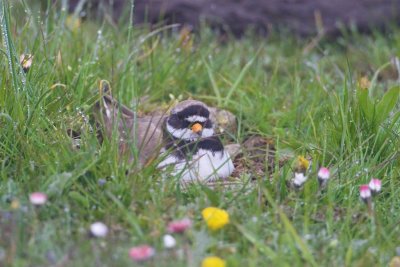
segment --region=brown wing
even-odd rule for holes
[[[135,118],[135,112],[131,110],[117,101],[108,94],[104,94],[95,106],[96,107],[95,114],[97,119],[103,126],[105,135],[109,138],[118,138],[119,148],[120,155],[129,154],[130,156],[130,161],[134,161],[135,155],[137,155],[142,166],[158,155],[162,144],[162,127],[164,116]],[[134,154],[135,149],[137,153]]]

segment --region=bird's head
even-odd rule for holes
[[[199,101],[193,100],[187,100],[179,103],[171,110],[171,113],[166,122],[166,131],[176,139],[188,141],[195,141],[201,138],[213,136],[214,132],[213,125],[209,117],[210,113],[209,108],[203,103]]]

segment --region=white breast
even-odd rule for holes
[[[204,149],[200,149],[193,157],[191,161],[184,160],[180,160],[171,154],[166,157],[157,167],[162,168],[172,164],[174,167],[171,174],[175,176],[180,177],[181,180],[186,182],[191,181],[205,181],[216,180],[220,178],[226,178],[233,172],[234,168],[232,161],[227,152],[224,151],[220,152],[212,152]]]

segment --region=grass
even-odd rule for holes
[[[128,257],[128,248],[140,244],[150,244],[157,249],[156,257],[143,266],[198,266],[204,257],[216,254],[232,266],[387,266],[400,246],[398,238],[400,234],[399,164],[398,155],[399,140],[398,71],[391,62],[400,49],[400,30],[395,27],[388,34],[374,32],[363,36],[356,31],[344,31],[342,36],[334,40],[324,39],[309,51],[304,52],[310,40],[296,38],[286,33],[276,33],[266,38],[249,35],[239,40],[231,39],[224,44],[206,27],[193,37],[193,43],[183,43],[178,32],[160,28],[152,32],[144,27],[129,27],[126,18],[116,25],[106,21],[85,21],[74,27],[68,14],[60,8],[41,9],[24,1],[2,1],[0,5],[2,40],[0,70],[0,266],[123,266],[136,265]],[[169,106],[179,95],[183,99],[192,97],[231,111],[237,116],[240,128],[232,135],[233,141],[241,143],[251,135],[258,134],[274,139],[277,160],[288,155],[293,156],[281,166],[239,189],[209,188],[197,184],[183,191],[173,179],[163,179],[153,165],[126,175],[127,164],[118,164],[115,142],[108,140],[99,145],[91,111],[97,97],[100,80],[107,80],[120,101],[133,108],[132,100],[148,95],[151,103],[138,106],[139,111],[147,111],[158,106]],[[161,240],[169,220],[190,217],[195,224],[184,236],[177,236],[179,246],[184,252],[176,253],[163,249]],[[230,213],[231,223],[218,232],[210,232],[201,218],[201,210],[209,206],[221,207]],[[309,180],[301,190],[294,190],[289,186],[293,175],[292,165],[298,154],[313,159]],[[358,186],[368,182],[371,177],[382,178],[383,192],[374,198],[374,216],[368,215],[366,204],[359,200]],[[104,239],[92,239],[87,236],[88,225],[96,221],[104,221],[110,228],[110,234]],[[318,166],[328,166],[334,174],[327,188],[320,192],[315,178]],[[29,192],[44,191],[50,198],[45,206],[36,209],[29,202]],[[18,63],[21,53],[34,54],[32,68],[25,74]],[[68,128],[81,132],[81,149],[75,150],[67,133]],[[371,81],[370,89],[363,89],[357,84],[363,76]],[[100,179],[106,180],[104,185],[99,184]]]

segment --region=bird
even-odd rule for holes
[[[210,111],[208,106],[201,101],[193,100],[186,100],[177,104],[171,111],[169,116],[165,119],[163,139],[164,146],[161,152],[162,161],[158,165],[159,168],[168,168],[168,166],[173,166],[172,174],[178,176],[182,180],[186,182],[195,181],[212,181],[228,177],[234,171],[234,165],[229,155],[225,150],[223,145],[218,137],[214,133],[214,125],[210,118]]]
[[[170,113],[158,116],[147,116],[139,117],[131,110],[114,99],[109,93],[105,93],[95,107],[101,116],[97,119],[104,124],[105,133],[108,138],[112,138],[114,130],[117,134],[120,154],[130,153],[130,162],[134,161],[136,156],[140,165],[144,166],[155,160],[159,160],[157,168],[165,171],[170,170],[170,174],[185,182],[202,181],[213,181],[226,178],[233,172],[234,166],[220,139],[214,132],[214,124],[211,120],[209,107],[203,102],[196,100],[187,100],[179,102],[171,109]],[[132,153],[131,149],[133,143],[138,153]]]

